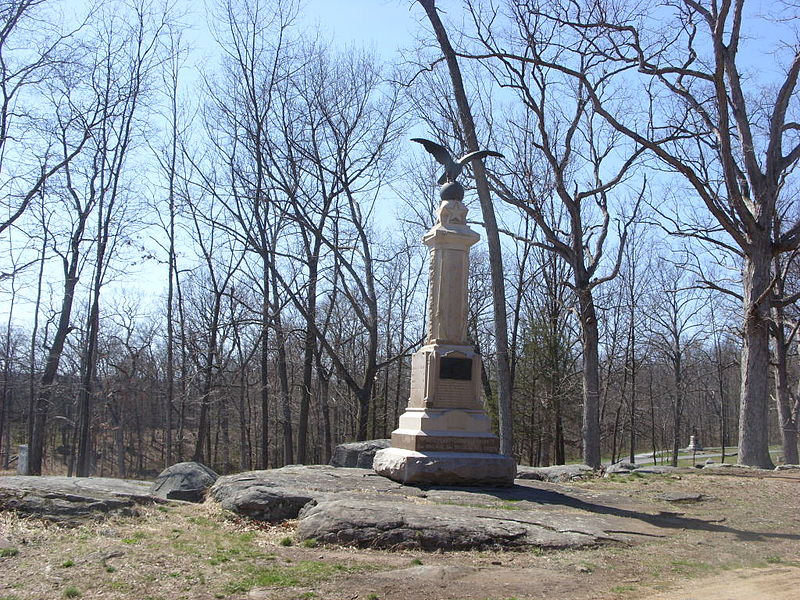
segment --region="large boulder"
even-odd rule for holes
[[[181,462],[168,467],[157,476],[149,491],[151,495],[161,498],[194,502],[200,502],[204,500],[206,490],[212,486],[219,477],[212,469],[198,462]]]
[[[149,495],[150,482],[145,481],[104,478],[75,478],[59,476],[8,476],[0,478],[0,510],[12,510],[24,515],[28,515],[66,524],[74,524],[111,515],[134,516],[138,514],[137,505],[154,502],[158,500]]]
[[[525,479],[552,482],[567,482],[595,477],[595,472],[590,466],[583,464],[575,464],[573,465],[559,465],[544,467],[534,467],[519,465],[517,467],[517,479]]]
[[[330,466],[316,465],[306,466],[292,465],[278,469],[246,472],[219,478],[209,491],[209,496],[218,502],[226,509],[241,515],[261,521],[276,522],[296,518],[303,507],[331,494],[357,490],[368,490],[386,492],[393,488],[399,488],[397,484],[370,471],[354,468],[335,468]]]
[[[346,443],[336,446],[333,456],[329,464],[336,467],[343,467],[367,469],[372,469],[375,453],[379,450],[391,447],[391,441],[388,439],[377,439],[359,442]]]

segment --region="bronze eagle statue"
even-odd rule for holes
[[[471,161],[484,158],[488,156],[492,156],[504,158],[504,155],[498,152],[489,150],[481,150],[469,153],[456,160],[454,160],[445,146],[429,140],[420,138],[413,138],[410,140],[422,144],[427,151],[432,154],[436,160],[446,168],[443,174],[438,180],[438,184],[442,184],[455,181],[462,171],[465,164]]]

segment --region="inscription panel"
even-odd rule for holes
[[[446,380],[440,380],[437,386],[433,406],[436,408],[472,408],[475,403],[474,392],[474,384],[470,381]]]
[[[465,358],[441,357],[440,364],[439,375],[440,379],[460,380],[469,381],[472,379],[472,359]]]

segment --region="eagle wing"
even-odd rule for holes
[[[412,141],[422,144],[427,152],[431,153],[436,160],[438,162],[447,168],[454,162],[447,148],[439,144],[432,141],[420,138],[413,138]]]
[[[469,153],[460,158],[456,162],[460,165],[464,165],[468,162],[479,159],[482,159],[488,156],[493,156],[501,158],[504,158],[504,155],[498,152],[489,150],[482,150]]]

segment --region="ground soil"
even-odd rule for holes
[[[566,488],[598,497],[598,511],[617,510],[642,534],[630,545],[616,542],[589,549],[504,552],[439,552],[385,551],[318,546],[293,539],[294,523],[268,526],[231,517],[212,504],[144,507],[141,517],[119,518],[68,528],[0,512],[0,600],[83,598],[163,600],[224,598],[239,599],[421,600],[598,599],[664,600],[797,600],[800,596],[800,474],[763,472],[718,474],[698,473],[642,477],[618,476],[572,484]],[[659,498],[665,494],[703,494],[703,501],[677,504]]]

